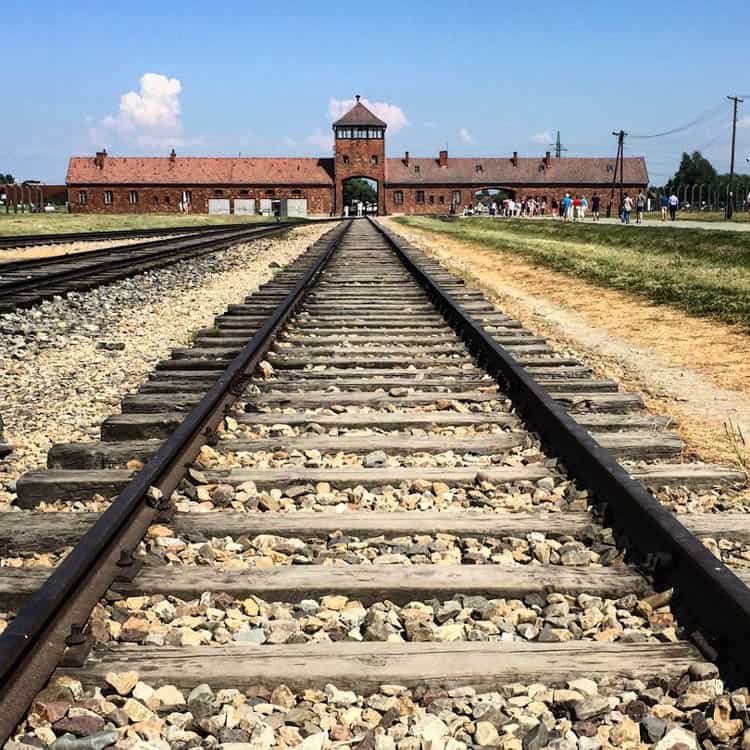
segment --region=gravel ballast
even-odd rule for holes
[[[0,465],[0,510],[13,502],[16,478],[28,470],[44,466],[47,450],[53,443],[97,438],[102,419],[118,410],[122,396],[136,389],[159,360],[169,355],[170,348],[188,344],[196,330],[211,323],[214,316],[224,312],[228,304],[239,302],[274,274],[277,267],[287,265],[330,228],[328,224],[294,229],[284,238],[259,240],[234,247],[226,251],[137,276],[87,292],[45,302],[34,308],[0,316],[0,348],[5,355],[0,363],[0,410],[6,425],[6,436],[16,447],[15,453]]]

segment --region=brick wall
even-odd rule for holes
[[[275,200],[287,198],[307,198],[309,215],[330,216],[332,209],[333,188],[322,186],[300,187],[296,186],[250,187],[228,186],[203,187],[183,186],[118,186],[82,185],[69,187],[69,199],[71,211],[75,213],[127,213],[132,214],[155,213],[179,213],[183,190],[191,192],[191,213],[208,213],[208,202],[209,198],[256,199],[256,212],[259,208],[258,200],[265,198]],[[128,194],[134,189],[138,195],[138,202],[131,205]],[[87,195],[87,204],[79,204],[79,193],[83,189]],[[105,204],[105,191],[112,192],[112,204]]]
[[[454,192],[459,193],[457,203],[457,212],[462,212],[463,206],[475,203],[477,190],[482,188],[454,185],[421,185],[417,187],[389,186],[385,188],[385,208],[387,214],[422,214],[449,213]],[[518,201],[527,198],[546,199],[549,206],[552,198],[561,199],[567,191],[571,196],[584,195],[590,200],[593,193],[598,191],[601,198],[602,211],[606,210],[612,186],[597,188],[578,186],[557,187],[517,186],[510,191]],[[624,191],[634,197],[645,185],[624,185]],[[619,203],[619,188],[615,192],[614,205]],[[396,193],[402,193],[402,202],[396,202]],[[423,197],[421,202],[417,200],[421,191]]]
[[[385,171],[385,139],[335,139],[335,169],[336,181],[335,212],[339,214],[343,213],[343,182],[347,179],[353,177],[366,177],[376,181],[378,190],[378,206],[380,214],[384,213],[385,201],[384,191]],[[372,164],[372,157],[377,158],[377,164]]]

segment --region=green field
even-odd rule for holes
[[[658,303],[673,305],[692,314],[713,317],[729,323],[739,323],[750,329],[750,236],[746,233],[719,230],[654,228],[617,225],[565,224],[560,222],[500,221],[489,219],[458,220],[451,222],[419,217],[400,217],[395,221],[409,226],[451,236],[455,239],[479,243],[499,251],[516,254],[527,261],[606,286],[640,295]]]
[[[133,215],[112,215],[53,213],[45,214],[17,213],[19,214],[0,212],[0,236],[35,234],[49,234],[74,232],[143,229],[182,226],[193,226],[216,225],[231,223],[270,221],[274,217],[222,215],[147,214]]]
[[[725,216],[723,212],[719,211],[681,211],[677,213],[677,221],[695,221],[716,222],[725,221]],[[739,209],[733,213],[732,222],[746,223],[750,221],[750,214],[746,211]],[[646,215],[647,220],[653,220],[660,221],[660,214],[656,212],[652,212]]]

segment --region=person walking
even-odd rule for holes
[[[592,218],[594,222],[598,222],[600,217],[600,212],[601,200],[599,195],[596,191],[592,197],[591,202],[592,214]]]
[[[588,201],[584,194],[581,197],[581,220],[585,222],[585,217],[588,206]]]
[[[669,199],[666,193],[660,194],[661,221],[666,221],[668,212]]]
[[[672,193],[668,200],[670,219],[675,222],[676,219],[676,214],[679,204],[679,199],[676,194]]]
[[[633,201],[627,193],[626,193],[624,197],[622,208],[622,222],[625,224],[630,224],[630,214],[633,208]]]
[[[643,191],[640,191],[637,196],[636,201],[636,224],[642,224],[643,216],[646,206],[647,199]]]
[[[563,221],[567,222],[571,220],[572,214],[572,200],[569,193],[565,193],[565,195],[561,202]]]

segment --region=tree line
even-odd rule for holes
[[[670,193],[682,186],[704,185],[718,187],[723,192],[730,183],[730,173],[719,174],[709,160],[696,150],[691,154],[684,152],[678,169],[672,178],[665,183],[659,190]],[[735,191],[738,182],[747,183],[750,179],[750,175],[735,173],[734,177]]]

